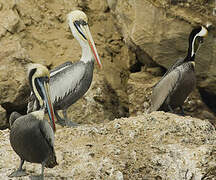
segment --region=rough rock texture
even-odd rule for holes
[[[6,110],[0,106],[0,127],[5,127],[7,124],[7,116],[6,118],[7,115]]]
[[[27,98],[29,94],[29,90],[26,79],[26,64],[30,62],[27,55],[25,50],[21,47],[21,44],[17,41],[6,40],[2,40],[0,44],[0,77],[0,104],[4,108],[9,112],[11,112],[16,109],[18,110],[22,110],[24,108],[27,101]]]
[[[203,179],[214,179],[216,176],[215,172],[216,160],[215,152],[216,144],[216,133],[215,128],[207,121],[188,117],[182,117],[168,113],[159,112],[155,112],[148,115],[142,115],[135,117],[117,119],[109,123],[98,125],[84,125],[74,129],[57,127],[55,146],[58,161],[59,165],[52,169],[45,169],[45,178],[50,179],[101,179],[116,180],[159,179],[184,179],[189,180],[194,179],[198,180]],[[9,139],[9,130],[0,131],[0,170],[1,178],[6,179],[8,174],[18,167],[19,159],[10,146]],[[24,167],[30,176],[39,175],[41,166],[35,164],[25,163]]]
[[[159,65],[167,68],[176,61],[176,59],[186,56],[188,45],[188,36],[193,26],[199,24],[206,25],[209,20],[215,27],[216,25],[216,21],[215,17],[212,13],[213,9],[215,6],[214,1],[174,1],[162,0],[158,1],[146,0],[138,0],[134,1],[128,0],[107,0],[108,4],[119,23],[116,23],[121,31],[128,46],[136,52],[138,61],[146,65],[155,65],[155,61]],[[198,52],[196,59],[196,72],[198,80],[198,88],[201,89],[201,95],[207,93],[208,98],[207,103],[210,105],[215,106],[216,90],[216,80],[215,75],[216,71],[215,68],[216,62],[215,58],[216,54],[216,30],[214,29],[205,40],[205,42]],[[169,3],[174,2],[176,3]]]

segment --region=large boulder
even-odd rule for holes
[[[160,112],[155,112],[148,115],[142,115],[135,117],[117,119],[113,121],[99,125],[85,125],[74,128],[61,128],[57,125],[57,130],[55,134],[55,147],[57,159],[59,165],[51,169],[45,169],[45,178],[56,179],[98,179],[119,180],[128,179],[132,180],[143,179],[185,179],[187,180],[194,179],[198,180],[203,179],[214,179],[216,175],[215,169],[216,161],[215,151],[216,145],[216,132],[214,127],[207,121],[189,117],[182,117],[168,113]],[[11,172],[19,166],[20,159],[10,147],[8,130],[0,131],[0,172],[2,179],[6,179]],[[41,165],[26,163],[24,166],[29,176],[34,176],[40,173]],[[30,178],[27,176],[21,178],[24,180]]]
[[[121,31],[128,46],[132,48],[137,55],[137,60],[146,65],[155,65],[154,62],[157,64],[166,68],[170,67],[178,58],[186,56],[188,45],[188,37],[193,27],[198,24],[206,25],[209,20],[215,27],[216,25],[215,18],[212,14],[213,1],[203,4],[203,1],[190,1],[190,3],[186,3],[181,6],[176,6],[171,4],[170,1],[161,0],[156,2],[151,0],[138,0],[134,1],[126,0],[107,0],[110,8],[118,21],[117,25]],[[212,30],[209,34],[204,43],[201,47],[196,57],[196,72],[198,79],[198,86],[204,94],[205,92],[211,95],[208,101],[216,101],[211,99],[216,97],[216,72],[215,68],[216,64],[215,55],[216,57],[216,31]],[[212,102],[214,107],[215,104]]]
[[[21,21],[19,16],[17,12],[12,10],[13,9],[8,9],[10,10],[0,11],[0,26],[2,29],[3,27],[5,31],[2,31],[1,35],[0,33],[0,37],[3,36],[6,31],[10,32],[11,33],[19,32],[23,30],[24,30],[25,26],[22,21]]]
[[[29,90],[28,86],[27,77],[26,64],[30,62],[28,59],[28,56],[26,52],[22,47],[19,41],[11,40],[3,40],[0,44],[0,78],[0,104],[9,113],[15,110],[24,112],[23,111],[24,107],[25,107],[27,102],[27,98],[29,94]]]

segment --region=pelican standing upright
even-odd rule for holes
[[[77,40],[79,42],[82,49],[82,55],[80,61],[74,63],[70,62],[67,62],[59,66],[51,71],[50,78],[51,100],[53,104],[54,108],[54,112],[56,116],[58,121],[64,125],[71,126],[75,126],[76,124],[68,120],[67,114],[67,110],[69,106],[70,106],[83,96],[89,88],[91,84],[93,76],[94,64],[94,60],[96,60],[100,68],[102,66],[92,37],[88,27],[87,18],[86,14],[80,10],[76,10],[68,14],[68,23],[73,35]],[[37,101],[31,101],[28,106],[28,113],[38,108]],[[58,110],[63,110],[64,119],[61,118],[58,113]]]
[[[194,69],[195,67],[195,55],[200,45],[203,41],[203,37],[207,36],[208,32],[206,28],[202,26],[200,26],[193,29],[189,36],[189,44],[187,56],[183,59],[177,60],[175,64],[169,68],[165,74],[160,80],[154,87],[152,92],[151,101],[151,106],[148,111],[149,113],[153,111],[160,110],[169,111],[173,112],[173,108],[180,107],[183,115],[184,113],[182,106],[185,100],[195,87],[196,83],[196,78]]]
[[[33,64],[29,70],[29,83],[32,90],[41,109],[23,116],[15,112],[12,113],[9,120],[11,129],[10,134],[10,141],[11,145],[15,152],[20,156],[21,162],[18,170],[9,175],[9,177],[17,177],[25,175],[25,173],[22,168],[24,161],[35,163],[42,163],[41,180],[44,176],[44,166],[51,168],[57,165],[55,153],[54,148],[54,137],[55,125],[53,109],[49,95],[49,72],[47,68],[41,65],[37,64]],[[47,109],[49,117],[52,127],[50,125],[44,118],[45,106]]]

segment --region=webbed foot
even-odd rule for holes
[[[71,127],[76,127],[80,125],[76,123],[69,120],[66,120],[66,126]]]
[[[30,179],[33,180],[44,180],[44,176],[42,175],[38,175],[40,176],[30,176]]]
[[[71,121],[67,118],[67,115],[66,110],[63,110],[63,112],[64,118],[62,118],[58,115],[57,111],[54,112],[57,119],[56,123],[60,124],[62,126],[72,127],[76,127],[80,125],[76,123]]]
[[[59,124],[62,126],[71,127],[76,127],[80,125],[76,123],[69,120],[61,119],[63,120],[59,120],[55,122]]]
[[[25,171],[26,170],[17,170],[13,172],[7,177],[20,177],[28,175]]]
[[[179,107],[181,111],[181,115],[184,116],[185,116],[184,110],[182,106],[179,106]]]

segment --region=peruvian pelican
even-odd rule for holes
[[[79,42],[82,49],[82,55],[80,61],[74,63],[70,62],[67,62],[57,67],[51,71],[50,76],[50,80],[51,100],[53,104],[54,108],[54,112],[59,123],[69,126],[76,126],[76,124],[70,121],[67,116],[67,109],[74,103],[78,100],[86,93],[90,86],[92,81],[93,76],[94,64],[94,60],[96,60],[99,66],[102,67],[94,42],[89,29],[87,21],[87,17],[85,13],[79,10],[76,10],[69,13],[67,18],[69,26],[71,30],[73,35],[77,40]],[[28,105],[28,112],[35,111],[38,107],[37,102],[31,101]],[[58,110],[63,110],[64,119],[61,118],[58,113]]]
[[[52,168],[57,165],[55,152],[54,149],[54,137],[55,125],[53,109],[50,98],[49,93],[49,72],[47,68],[41,65],[37,64],[31,64],[28,71],[29,83],[32,90],[38,102],[40,109],[23,116],[16,112],[12,113],[9,120],[10,124],[10,143],[15,152],[17,153],[21,160],[18,170],[9,175],[9,177],[17,177],[26,175],[22,168],[24,161],[35,163],[42,163],[42,169],[40,178],[43,179],[44,175],[44,167]],[[50,125],[44,118],[45,111],[45,107],[47,108],[48,114],[52,127]]]
[[[187,56],[183,59],[177,60],[175,64],[171,67],[168,70],[165,74],[160,80],[154,87],[152,92],[151,101],[151,106],[148,111],[149,112],[160,110],[168,111],[173,112],[173,108],[180,107],[183,115],[184,113],[182,106],[185,100],[191,92],[192,92],[196,85],[195,66],[195,55],[199,48],[201,43],[203,42],[203,37],[207,36],[208,31],[204,26],[200,26],[193,29],[189,36],[189,44]]]

